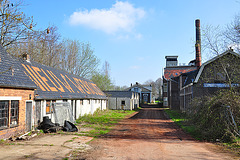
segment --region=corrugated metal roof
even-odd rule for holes
[[[63,71],[50,67],[33,62],[22,61],[22,66],[24,69],[25,74],[37,85],[37,90],[35,99],[83,99],[87,98],[100,99],[106,99],[106,95],[98,88],[96,84],[91,81]]]
[[[132,91],[104,91],[105,94],[109,97],[122,97],[123,98],[124,97],[131,98],[133,93]]]
[[[7,53],[5,49],[0,45],[0,86],[3,87],[23,88],[28,89],[35,89],[37,86],[30,80],[28,76],[24,74],[23,70],[24,70],[21,64],[17,58],[11,56],[11,55]]]

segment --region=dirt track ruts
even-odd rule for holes
[[[209,143],[195,141],[192,137],[185,133],[171,120],[166,117],[164,113],[163,109],[157,108],[144,108],[134,115],[123,120],[117,125],[113,129],[111,132],[91,142],[90,145],[94,148],[90,152],[83,154],[80,158],[84,159],[113,160],[154,160],[187,159],[191,160],[196,159],[238,159],[217,146]]]

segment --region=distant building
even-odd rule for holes
[[[240,86],[240,78],[239,74],[240,68],[240,55],[234,52],[230,49],[223,53],[209,60],[201,65],[201,50],[200,27],[200,21],[196,19],[196,43],[195,47],[196,51],[196,59],[189,62],[189,66],[173,66],[172,60],[168,63],[168,56],[166,56],[166,68],[164,68],[163,85],[163,94],[164,106],[168,106],[172,109],[187,111],[191,107],[191,103],[193,99],[205,96],[211,96],[221,89],[229,89],[228,78],[232,80],[231,87]],[[225,69],[221,67],[225,65]],[[172,65],[167,65],[170,63]]]
[[[185,73],[186,73],[197,70],[201,65],[201,43],[200,24],[200,20],[197,19],[195,22],[196,26],[196,46],[195,44],[196,50],[196,59],[193,60],[188,63],[188,65],[184,65],[178,66],[178,59],[177,61],[178,56],[166,56],[166,67],[164,68],[163,83],[163,106],[167,107],[167,106],[173,109],[180,109],[179,89],[179,76]]]
[[[139,96],[140,103],[151,103],[152,101],[152,86],[150,85],[142,85],[137,82],[135,83],[137,84],[132,85],[131,83],[131,87],[130,87],[125,90],[129,91],[136,92],[140,95]]]
[[[139,94],[137,92],[127,91],[104,91],[104,92],[108,98],[108,103],[107,105],[108,109],[117,110],[131,110],[135,109],[139,107]]]
[[[177,88],[178,84],[178,76],[182,75],[181,74],[196,70],[198,68],[195,66],[177,66],[169,65],[171,66],[167,66],[164,68],[163,85],[163,106],[167,107],[168,106],[175,109],[179,108],[178,92],[179,88]],[[166,64],[170,63],[169,62],[167,58],[166,59]],[[171,60],[170,62],[172,62]]]

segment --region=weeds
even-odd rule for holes
[[[132,111],[114,110],[106,110],[102,111],[98,110],[92,115],[85,115],[76,120],[76,123],[79,124],[83,124],[82,126],[84,127],[93,128],[91,131],[81,132],[86,134],[83,134],[87,136],[96,137],[105,134],[109,132],[111,127],[125,117],[130,114],[134,113],[136,111]]]
[[[189,122],[189,116],[185,113],[180,112],[180,111],[165,109],[165,111],[174,122],[186,132],[190,134],[196,139],[201,140],[200,136],[196,130],[194,126],[194,125]]]

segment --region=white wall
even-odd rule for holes
[[[83,104],[81,104],[81,100],[74,100],[73,101],[74,105],[73,105],[75,108],[75,101],[76,101],[76,114],[74,108],[73,110],[73,115],[77,114],[76,115],[76,118],[79,118],[79,116],[82,116],[86,114],[93,114],[98,108],[103,110],[107,109],[107,105],[106,100],[98,100],[88,99],[84,99],[83,102]],[[41,103],[41,123],[42,121],[44,116],[48,116],[52,120],[53,124],[55,122],[54,115],[52,114],[46,114],[46,100],[42,100]],[[63,102],[63,100],[56,100],[56,102]],[[72,103],[71,100],[69,100],[67,101],[71,104]],[[90,100],[90,105],[89,103]]]
[[[108,108],[110,109],[117,110],[115,109],[119,110],[123,110],[121,109],[127,110],[131,110],[133,109],[131,105],[131,99],[129,98],[123,98],[109,97],[108,100]],[[121,104],[122,101],[125,101],[125,105],[123,107]]]
[[[106,110],[107,108],[107,100],[101,100],[101,104],[102,102],[101,106],[102,110]]]

